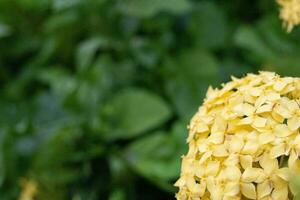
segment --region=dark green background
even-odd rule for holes
[[[190,0],[0,0],[0,7],[0,200],[16,200],[20,190],[19,178],[24,177],[38,182],[39,200],[74,200],[173,199],[176,189],[172,185],[179,175],[180,169],[180,156],[188,150],[185,141],[187,134],[186,125],[201,103],[208,85],[217,86],[230,79],[230,75],[241,76],[248,72],[263,70],[275,71],[282,75],[300,76],[300,29],[296,28],[290,35],[285,32],[278,17],[279,8],[273,0],[246,1],[242,0],[208,0],[204,1]]]

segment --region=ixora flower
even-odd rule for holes
[[[289,184],[289,178],[291,174],[300,172],[300,162],[299,158],[300,148],[300,136],[299,132],[300,122],[300,78],[282,77],[271,72],[261,72],[257,75],[250,74],[240,79],[232,77],[232,81],[223,85],[221,89],[215,89],[209,88],[204,102],[192,119],[189,126],[189,135],[187,141],[189,145],[189,150],[186,155],[182,157],[181,175],[175,186],[179,187],[179,191],[176,195],[177,200],[236,200],[241,199],[282,200],[294,199],[295,191]]]
[[[283,24],[287,29],[288,32],[291,32],[294,26],[299,25],[300,23],[300,0],[277,0],[278,3],[281,7],[280,11],[280,15],[279,17],[283,20]]]
[[[37,192],[37,188],[36,183],[31,180],[23,179],[21,179],[20,184],[21,182],[22,189],[21,193],[18,199],[21,200],[34,200]]]

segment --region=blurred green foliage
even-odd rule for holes
[[[187,134],[186,124],[201,103],[208,85],[217,86],[221,83],[230,79],[230,75],[240,76],[248,72],[256,72],[260,70],[272,70],[284,75],[300,76],[300,29],[296,28],[291,34],[285,33],[278,18],[278,8],[274,1],[266,0],[254,1],[171,0],[0,0],[0,7],[0,168],[0,200],[16,200],[20,191],[19,183],[21,176],[38,182],[38,200],[86,200],[107,199],[112,200],[135,199],[172,199],[176,190],[172,185],[179,175],[180,169],[180,156],[188,150],[185,141]]]

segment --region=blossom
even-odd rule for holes
[[[294,196],[295,192],[289,184],[289,178],[291,174],[300,172],[300,162],[299,158],[300,148],[300,136],[299,132],[300,122],[300,78],[283,77],[271,72],[261,72],[257,74],[249,74],[243,78],[232,77],[232,81],[222,85],[221,89],[209,87],[204,103],[193,117],[189,125],[189,135],[187,139],[189,150],[187,154],[182,157],[182,165],[180,178],[174,185],[180,188],[176,196],[178,200],[201,199],[213,200],[266,199],[286,200]]]
[[[21,179],[20,184],[21,182],[22,189],[21,193],[19,197],[19,200],[33,200],[35,197],[37,192],[37,188],[36,183],[31,180],[23,179]]]
[[[279,17],[283,20],[283,24],[287,29],[288,32],[291,32],[294,26],[300,24],[300,0],[277,0],[278,4],[281,6],[280,13]]]

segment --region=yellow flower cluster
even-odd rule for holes
[[[287,29],[288,32],[291,32],[294,26],[300,24],[300,0],[277,0],[278,4],[281,6],[280,13],[280,18],[284,21],[284,25]]]
[[[21,193],[19,197],[19,200],[34,200],[34,196],[35,197],[37,192],[37,188],[36,183],[30,180],[24,179],[23,178],[20,182],[22,187],[22,189]]]
[[[293,199],[295,192],[290,186],[288,180],[290,173],[300,172],[300,161],[298,157],[300,150],[300,136],[299,132],[300,122],[300,78],[282,77],[271,72],[261,72],[257,75],[250,74],[240,79],[233,77],[231,82],[223,85],[222,89],[215,89],[209,88],[204,102],[192,119],[189,126],[189,136],[187,140],[189,144],[189,151],[182,159],[181,175],[175,186],[179,187],[179,191],[176,195],[177,200],[233,200],[246,199],[273,200],[284,200]]]

